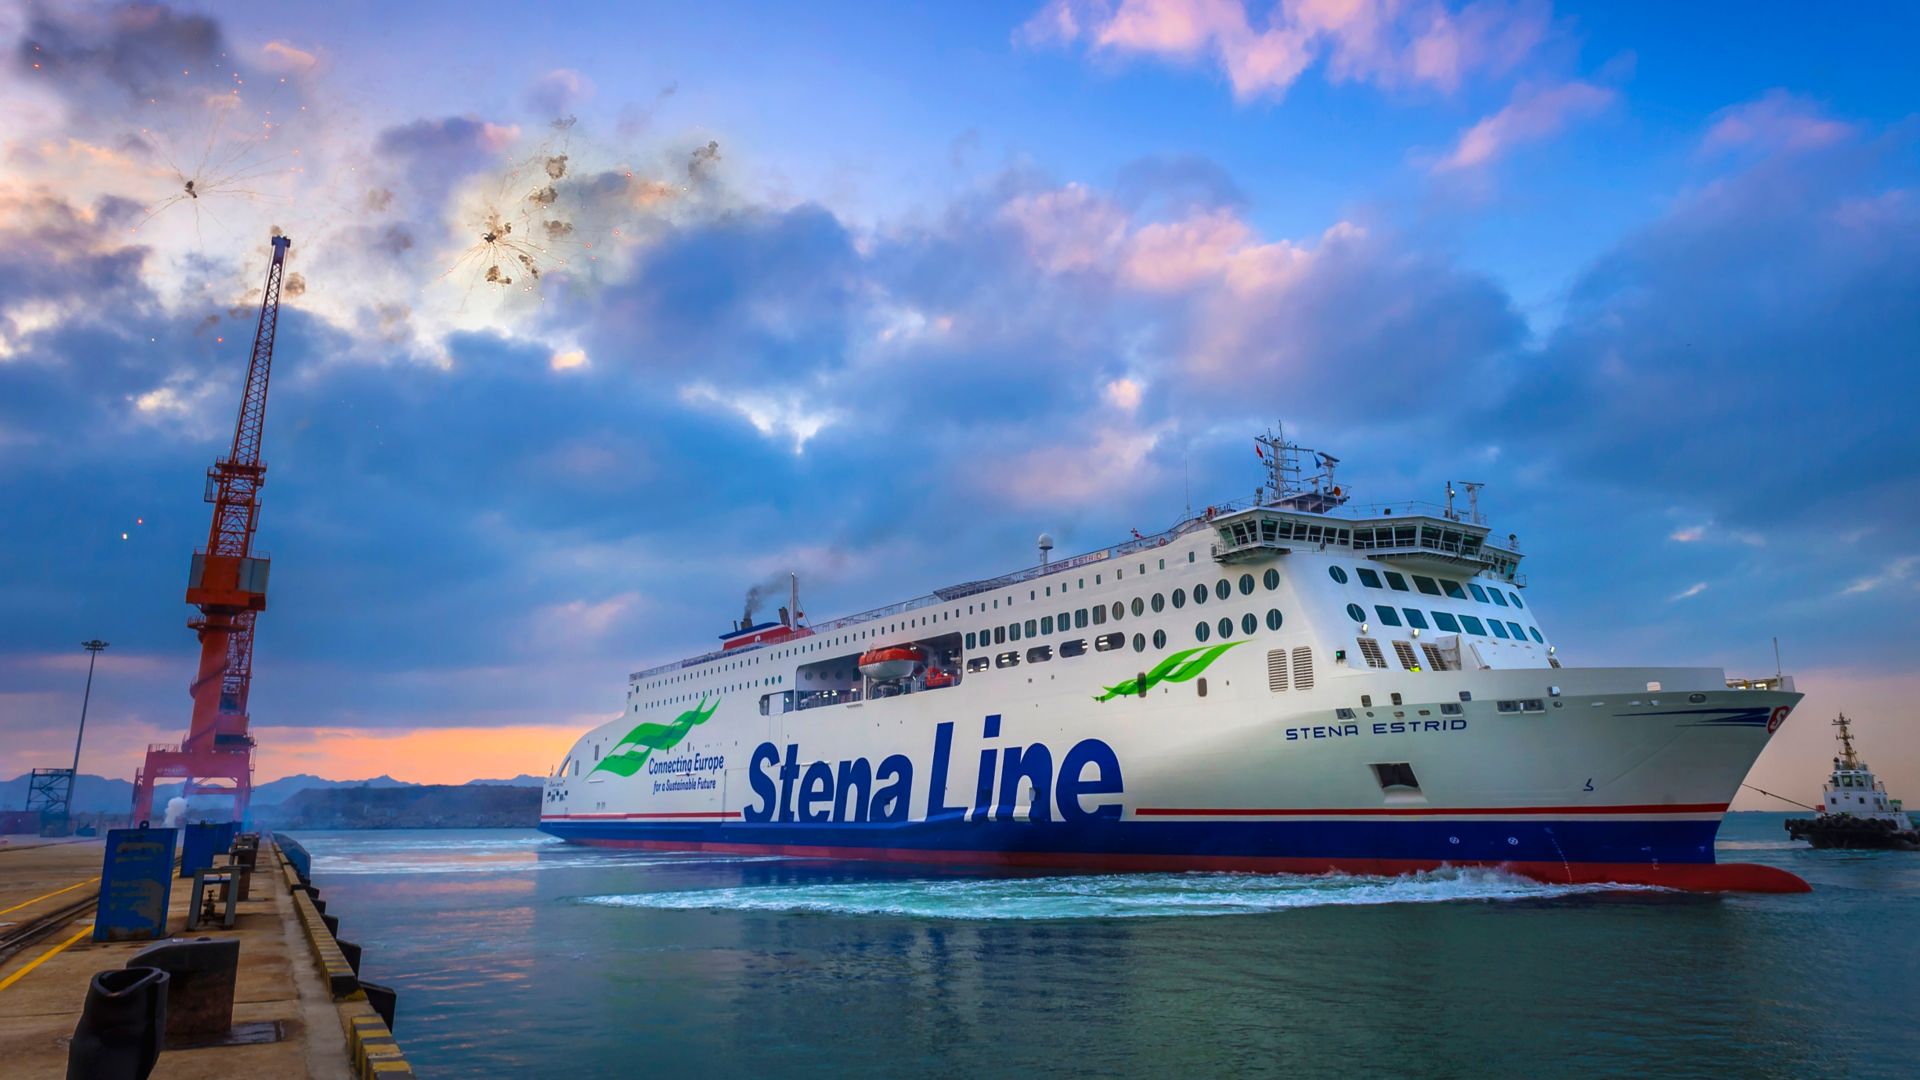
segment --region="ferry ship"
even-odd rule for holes
[[[1772,867],[1714,862],[1717,826],[1752,763],[1800,699],[1789,677],[1731,681],[1716,667],[1567,667],[1530,599],[1517,536],[1492,534],[1479,509],[1480,484],[1448,485],[1444,504],[1359,507],[1334,476],[1339,460],[1268,433],[1255,439],[1265,478],[1254,497],[1189,515],[1171,528],[1056,562],[1043,535],[1037,565],[827,622],[806,621],[794,594],[776,622],[739,622],[712,651],[631,674],[623,716],[582,735],[546,781],[541,829],[570,842],[651,849],[1096,870],[1400,874],[1454,866],[1491,866],[1547,882],[1643,884],[1704,891],[1805,891],[1802,879]]]

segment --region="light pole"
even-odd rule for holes
[[[99,639],[91,639],[81,644],[89,653],[89,670],[83,700],[83,704],[69,784],[67,805],[69,816],[73,813],[74,800],[77,794],[78,768],[95,662],[99,652],[108,647],[109,643]]]

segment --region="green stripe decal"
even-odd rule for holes
[[[1094,700],[1102,702],[1118,697],[1142,694],[1146,690],[1162,682],[1186,682],[1201,674],[1221,655],[1229,649],[1246,642],[1234,641],[1208,647],[1199,647],[1175,652],[1159,663],[1142,677],[1131,678],[1106,689],[1104,694],[1097,696]]]
[[[709,706],[704,695],[699,704],[665,724],[646,722],[635,726],[591,772],[595,773],[605,770],[624,777],[631,777],[641,769],[653,750],[668,750],[679,744],[694,727],[710,719],[721,701],[717,696]]]

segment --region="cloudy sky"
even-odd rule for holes
[[[260,780],[297,771],[441,781],[545,771],[578,729],[619,712],[627,671],[711,646],[753,583],[796,567],[813,616],[851,612],[1029,563],[1042,529],[1068,554],[1173,523],[1185,505],[1241,496],[1259,480],[1249,436],[1272,422],[1341,457],[1361,501],[1438,497],[1447,478],[1483,481],[1494,525],[1521,537],[1533,602],[1571,664],[1700,663],[1771,673],[1774,638],[1809,699],[1756,771],[1756,783],[1807,797],[1817,790],[1833,711],[1856,713],[1870,757],[1897,788],[1919,792],[1920,437],[1911,418],[1920,395],[1920,118],[1920,7],[1872,4],[1835,19],[1793,5],[1289,0],[1058,0],[942,5],[671,5],[377,4],[25,4],[0,11],[0,777],[66,760],[90,636],[106,637],[83,769],[130,777],[145,744],[184,732],[195,647],[181,596],[189,551],[206,536],[201,476],[229,437],[272,227],[295,241],[268,418],[262,544],[275,558],[252,699]]]

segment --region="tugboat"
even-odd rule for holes
[[[1842,714],[1832,722],[1844,752],[1833,759],[1833,773],[1824,788],[1824,812],[1814,819],[1789,819],[1784,826],[1793,839],[1807,840],[1814,848],[1920,850],[1920,837],[1900,800],[1889,797],[1884,786],[1857,755],[1852,742],[1849,719]]]

